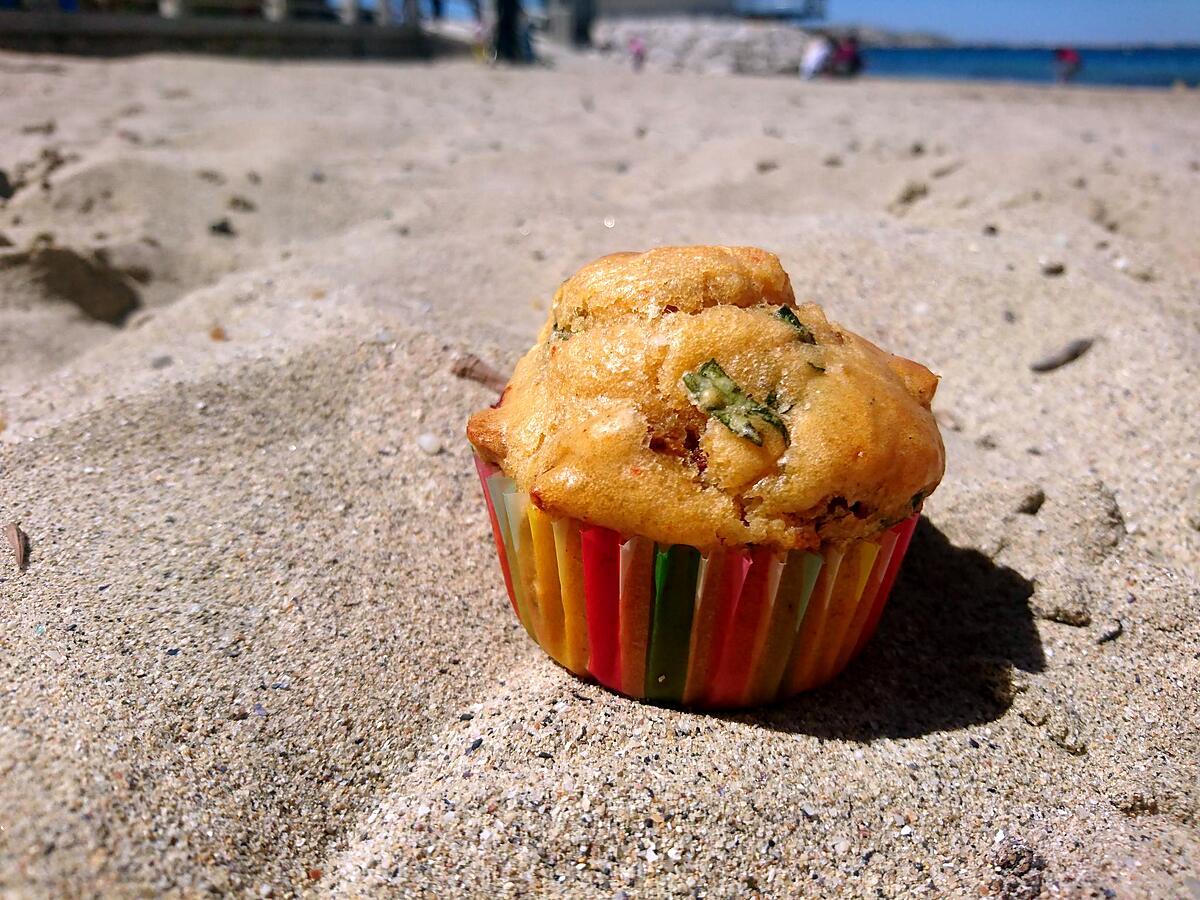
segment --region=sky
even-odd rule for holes
[[[1200,43],[1200,0],[826,0],[827,24],[859,24],[897,30],[930,31],[964,42],[1063,43]]]

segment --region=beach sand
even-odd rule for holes
[[[947,84],[824,83],[643,73],[568,60],[556,71],[490,71],[462,61],[431,65],[256,63],[181,57],[106,61],[8,55],[0,58],[0,163],[14,192],[0,212],[0,445],[0,526],[16,519],[31,539],[26,570],[0,545],[0,887],[4,896],[291,895],[833,896],[1200,896],[1200,632],[1198,608],[1200,393],[1200,121],[1195,94]],[[507,606],[463,426],[494,394],[450,369],[468,351],[507,372],[531,342],[558,281],[607,251],[689,242],[757,244],[780,253],[800,297],[821,302],[836,320],[935,369],[949,463],[875,641],[834,685],[775,709],[719,717],[638,704],[572,679],[529,642]],[[1039,375],[1029,365],[1082,337],[1095,342],[1079,360]]]

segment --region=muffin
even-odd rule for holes
[[[609,255],[584,267],[559,287],[536,345],[521,359],[498,403],[471,416],[468,425],[510,601],[528,634],[569,671],[632,697],[704,707],[744,707],[779,700],[829,681],[857,654],[876,626],[926,497],[937,487],[944,470],[944,449],[930,406],[939,379],[922,365],[892,354],[827,320],[820,306],[796,303],[789,279],[775,255],[753,248],[698,246]]]

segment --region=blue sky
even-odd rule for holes
[[[1059,43],[1121,43],[1154,42],[1200,43],[1200,0],[826,0],[829,24],[853,23],[902,30],[929,30],[963,41]]]

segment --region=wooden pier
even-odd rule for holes
[[[116,56],[152,52],[194,52],[289,58],[425,58],[446,53],[464,52],[467,48],[441,35],[421,29],[415,0],[406,0],[398,18],[384,0],[372,11],[361,10],[357,0],[341,0],[336,8],[310,1],[302,7],[293,0],[225,0],[222,8],[192,6],[190,0],[159,0],[144,11],[62,11],[53,8],[0,10],[0,49],[28,52],[45,52],[92,56]]]

